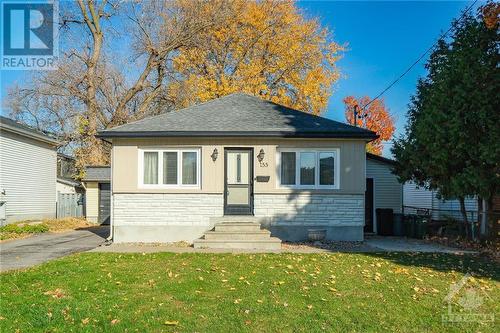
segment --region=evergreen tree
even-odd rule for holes
[[[499,56],[499,25],[497,20],[492,26],[491,21],[485,21],[485,11],[492,8],[490,3],[480,8],[476,16],[467,14],[452,23],[453,36],[448,40],[440,40],[426,65],[428,72],[427,76],[418,82],[417,90],[409,106],[406,135],[395,140],[392,151],[397,161],[396,172],[402,181],[412,180],[421,186],[436,190],[445,199],[460,199],[461,209],[466,220],[464,197],[471,195],[477,195],[489,202],[488,209],[491,210],[491,202],[499,187],[500,138],[499,83],[500,79]],[[493,227],[496,222],[492,220],[489,227]]]

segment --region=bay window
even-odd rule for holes
[[[200,152],[196,149],[145,149],[139,151],[139,170],[142,181],[139,185],[143,187],[153,188],[188,187],[199,188],[200,180]]]
[[[278,151],[278,159],[279,169],[278,173],[279,182],[279,186],[285,187],[309,189],[319,189],[323,188],[334,189],[339,189],[339,149],[282,149]]]

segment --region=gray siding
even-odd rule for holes
[[[414,207],[432,209],[436,210],[433,214],[433,218],[443,218],[451,213],[446,211],[460,211],[460,205],[458,200],[441,200],[437,198],[437,192],[425,189],[426,188],[418,188],[413,182],[408,182],[404,184],[403,197],[403,202],[405,206],[410,206]],[[470,212],[474,212],[478,211],[478,203],[476,197],[466,197],[465,202],[466,210]],[[456,217],[456,218],[460,218],[460,216],[456,214],[451,214]],[[437,210],[443,210],[442,212],[438,212]]]
[[[423,188],[419,188],[412,182],[406,182],[403,187],[403,206],[410,206],[414,207],[432,209],[433,207],[433,195],[432,191],[427,190]]]
[[[396,176],[391,172],[391,168],[389,164],[367,158],[366,163],[366,178],[374,178],[374,208],[392,208],[395,213],[400,213],[402,208],[402,184],[399,183]]]
[[[5,189],[6,210],[6,218],[8,222],[27,219],[50,218],[55,217],[56,211],[56,172],[57,156],[54,146],[2,130],[0,134],[0,191]]]
[[[440,200],[436,198],[435,200],[439,206],[439,209],[446,210],[460,210],[460,204],[458,200]],[[478,209],[478,201],[476,197],[467,197],[465,200],[466,211],[477,211]]]

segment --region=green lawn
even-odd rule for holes
[[[473,257],[429,254],[258,254],[253,255],[189,254],[111,254],[86,253],[69,256],[26,271],[1,274],[0,332],[177,332],[236,332],[383,331],[414,332],[418,331],[499,332],[499,323],[442,323],[441,315],[447,313],[447,306],[443,299],[448,292],[451,283],[459,281],[466,272],[472,272],[476,276],[467,284],[481,295],[480,302],[472,303],[476,308],[473,313],[500,314],[499,265]],[[453,304],[453,311],[460,311],[458,295]]]

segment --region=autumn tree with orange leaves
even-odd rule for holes
[[[366,106],[371,99],[367,96],[360,98],[356,98],[353,96],[349,96],[343,99],[345,106],[345,115],[346,119],[349,124],[354,124],[354,109],[357,105],[358,119],[355,120],[357,126],[376,132],[380,137],[367,145],[367,151],[374,154],[381,155],[383,148],[382,142],[390,140],[395,130],[394,119],[390,114],[383,100],[377,99],[367,106]]]
[[[269,0],[258,1],[232,0],[235,13],[231,18],[226,20],[223,27],[215,26],[206,29],[196,45],[182,49],[172,62],[178,79],[168,86],[168,99],[175,101],[176,106],[183,107],[217,98],[236,92],[243,92],[312,114],[319,114],[325,110],[334,85],[341,76],[336,64],[344,47],[333,41],[331,33],[321,25],[319,20],[305,16],[293,1]]]

